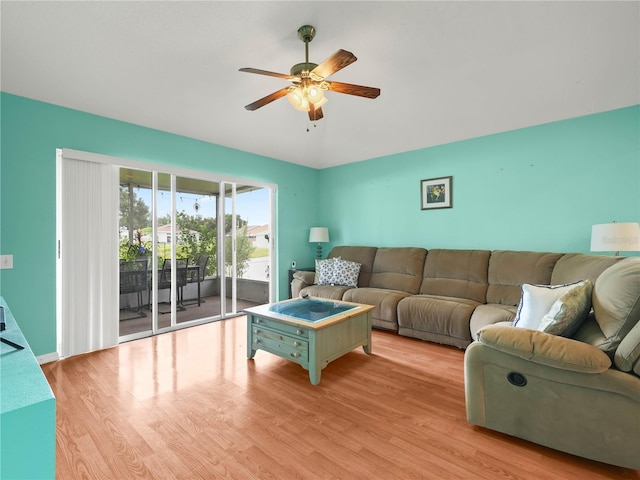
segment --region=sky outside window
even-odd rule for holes
[[[269,191],[267,187],[236,195],[236,210],[238,215],[250,225],[263,225],[269,223]],[[184,212],[188,215],[199,215],[203,217],[216,217],[216,196],[211,196],[177,192],[176,197],[176,210]],[[158,217],[162,217],[170,213],[171,207],[171,195],[169,191],[160,191],[158,197]],[[133,188],[135,195],[143,200],[147,205],[151,206],[151,190],[146,188]],[[196,199],[199,206],[197,213],[195,207]]]

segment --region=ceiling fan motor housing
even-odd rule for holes
[[[316,32],[314,27],[309,25],[304,25],[298,29],[298,38],[304,42],[306,43],[312,41],[315,36]]]
[[[317,64],[309,62],[304,62],[294,65],[290,70],[290,74],[293,76],[299,76],[303,78],[308,77],[308,73],[312,71],[313,69],[317,67]]]

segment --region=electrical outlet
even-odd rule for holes
[[[294,259],[291,263],[291,266],[294,270],[296,267],[296,262]]]
[[[0,269],[12,269],[13,267],[13,255],[0,255]]]

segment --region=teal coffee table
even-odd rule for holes
[[[310,382],[314,385],[319,385],[322,369],[331,361],[361,345],[366,354],[371,354],[371,313],[373,306],[340,301],[334,301],[309,297],[304,299],[294,299],[245,309],[247,316],[247,355],[249,359],[253,358],[258,348],[299,364],[309,371]]]

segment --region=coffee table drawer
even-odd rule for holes
[[[273,321],[268,319],[253,317],[252,325],[257,325],[273,329],[273,330],[299,336],[299,337],[308,338],[309,334],[308,329],[293,325],[288,324],[278,321]]]
[[[253,347],[270,351],[279,355],[284,356],[298,362],[304,363],[308,362],[308,342],[273,331],[268,329],[260,328],[254,326],[252,336],[254,344]]]

